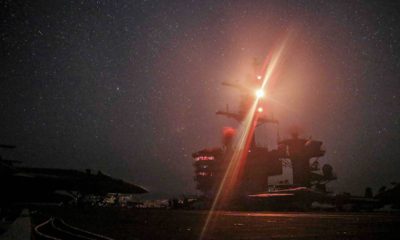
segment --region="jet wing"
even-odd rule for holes
[[[254,198],[267,198],[284,197],[293,196],[296,194],[292,193],[260,193],[262,194],[257,194],[249,195],[247,196]]]

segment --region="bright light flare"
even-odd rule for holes
[[[264,111],[262,107],[257,107],[262,98],[265,94],[265,90],[268,89],[268,83],[280,59],[287,42],[286,40],[276,49],[268,60],[260,89],[255,92],[257,97],[254,101],[245,118],[242,122],[234,140],[233,149],[227,169],[219,186],[211,207],[208,214],[199,238],[201,240],[205,238],[209,229],[212,219],[216,219],[219,213],[215,211],[226,202],[229,202],[231,192],[234,192],[234,187],[236,187],[236,183],[239,178],[246,159],[254,131],[257,124],[257,116],[256,111],[260,113]]]
[[[256,91],[256,94],[257,98],[263,98],[265,95],[264,91],[261,89],[260,89]]]

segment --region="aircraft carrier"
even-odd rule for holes
[[[327,195],[326,186],[328,182],[337,179],[330,164],[324,164],[321,169],[318,159],[324,156],[325,152],[322,141],[300,137],[299,132],[294,128],[291,133],[291,138],[281,140],[277,137],[277,148],[272,149],[257,145],[254,133],[264,124],[274,124],[279,132],[279,121],[264,115],[261,101],[256,108],[257,119],[254,120],[255,131],[249,132],[250,144],[242,166],[242,173],[237,181],[238,183],[233,190],[241,205],[246,208],[246,203],[250,202],[250,206],[259,206],[276,198],[280,203],[285,202],[286,207],[295,206],[305,208],[310,207],[312,202],[318,198],[323,198]],[[234,144],[236,129],[226,127],[223,132],[223,146],[203,149],[192,154],[194,161],[195,174],[194,178],[197,184],[197,189],[202,192],[204,198],[212,201],[218,192],[232,157],[232,152],[237,151],[238,146]],[[228,109],[224,111],[217,111],[215,114],[235,119],[239,124],[243,125],[247,115],[251,113],[252,104],[259,96],[257,90],[262,84],[262,77],[254,74],[243,84],[224,82],[223,85],[234,88],[239,91],[240,105],[238,112],[232,112]],[[282,184],[278,186],[269,185],[269,177],[281,175],[284,167],[290,167],[293,173],[292,184]],[[272,204],[268,208],[273,208],[278,204]]]
[[[101,172],[93,173],[89,170],[83,171],[74,170],[24,167],[18,166],[19,161],[0,159],[1,182],[0,187],[5,195],[0,199],[2,219],[4,223],[10,215],[17,219],[0,238],[0,240],[17,239],[53,239],[200,239],[243,239],[399,239],[398,227],[400,223],[400,215],[383,207],[389,205],[396,209],[400,209],[400,185],[398,184],[389,189],[384,189],[374,196],[355,197],[350,195],[334,195],[326,190],[326,183],[337,179],[333,169],[328,163],[320,167],[318,159],[325,155],[322,141],[301,137],[298,131],[292,131],[290,138],[282,139],[277,136],[277,147],[272,149],[257,144],[254,131],[250,135],[249,146],[239,179],[233,189],[234,200],[224,208],[205,211],[199,209],[209,210],[221,187],[221,183],[229,166],[230,158],[235,150],[235,137],[237,130],[230,128],[224,128],[222,146],[204,149],[193,153],[194,179],[202,196],[196,199],[184,199],[163,209],[151,207],[144,208],[140,203],[129,207],[116,204],[112,206],[86,205],[82,201],[85,195],[104,195],[111,192],[139,194],[148,192],[144,188],[106,175]],[[242,124],[255,97],[253,89],[237,84],[225,83],[223,84],[238,89],[241,95],[240,109],[236,112],[218,111],[216,114],[235,119]],[[281,175],[285,167],[292,168],[292,183],[270,184],[270,177]],[[262,115],[262,108],[258,106],[257,111],[259,115],[254,125],[258,127],[264,124],[272,124],[278,127],[278,120]],[[73,197],[77,204],[51,205],[39,205],[45,202],[67,203]],[[209,227],[206,235],[202,235],[207,222]],[[208,221],[210,214],[219,216]],[[59,193],[59,189],[67,192],[68,196]],[[21,208],[29,209],[19,215]],[[14,148],[5,144],[4,148]],[[351,212],[355,210],[364,212]]]
[[[226,110],[217,112],[215,114],[234,119],[240,124],[237,129],[226,127],[223,131],[223,140],[221,146],[205,148],[192,154],[194,170],[194,178],[197,188],[202,194],[203,207],[210,208],[220,194],[228,191],[234,201],[221,209],[260,210],[312,210],[312,208],[328,208],[332,210],[372,210],[380,208],[389,203],[396,208],[400,207],[400,184],[396,184],[388,191],[383,189],[373,197],[371,189],[367,188],[365,196],[353,196],[349,193],[337,194],[328,191],[326,186],[329,182],[338,179],[330,163],[320,166],[319,159],[325,155],[325,151],[322,141],[301,137],[299,127],[290,127],[290,138],[280,139],[279,132],[279,121],[263,113],[263,100],[258,89],[262,84],[262,76],[256,74],[258,65],[254,64],[255,74],[251,75],[243,84],[223,82],[225,86],[233,88],[239,92],[240,103],[238,111],[234,112],[229,111],[228,104]],[[243,146],[236,146],[235,142],[238,129],[247,123],[250,114],[255,116],[250,124],[254,126],[254,130],[249,132],[248,136],[249,142],[239,169],[240,173],[235,178],[235,186],[230,189],[226,189],[225,179],[229,173],[230,164],[236,151],[242,150]],[[260,126],[266,124],[275,125],[277,130],[276,147],[271,149],[257,144],[255,136],[263,130]],[[284,168],[290,168],[292,173],[292,182],[288,181],[277,184],[270,184],[269,179],[274,176],[282,176]],[[388,194],[392,197],[383,197]],[[256,102],[257,106],[252,105]]]

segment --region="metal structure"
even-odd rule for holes
[[[277,149],[270,149],[256,145],[254,132],[252,132],[250,147],[243,168],[243,173],[239,180],[240,184],[236,190],[240,196],[248,196],[267,191],[268,187],[268,178],[272,176],[281,175],[283,171],[283,165],[289,165],[293,171],[293,185],[290,187],[312,187],[323,192],[325,191],[325,185],[328,181],[336,179],[334,174],[330,165],[324,165],[320,174],[318,159],[310,163],[311,159],[324,156],[325,152],[322,147],[322,142],[309,139],[300,138],[297,132],[293,132],[291,138],[280,141],[278,139]],[[226,170],[230,160],[229,156],[234,147],[232,144],[234,136],[234,129],[227,129],[224,133],[224,137],[223,146],[214,148],[207,148],[191,154],[194,159],[195,176],[194,179],[197,184],[197,189],[201,191],[205,196],[212,199],[215,196],[216,192]],[[238,112],[230,112],[227,107],[227,111],[217,111],[216,114],[235,119],[242,124],[256,97],[254,93],[259,86],[261,77],[254,76],[248,80],[246,86],[238,84],[224,82],[223,85],[236,88],[240,91],[241,95],[240,106]],[[254,125],[257,127],[263,124],[278,124],[277,119],[259,116]],[[260,113],[263,110],[257,107]]]

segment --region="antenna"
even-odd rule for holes
[[[279,122],[277,122],[277,141],[278,145],[280,141],[280,135],[279,126]]]

